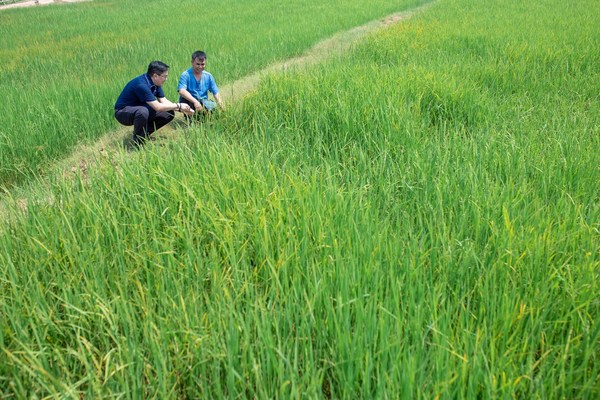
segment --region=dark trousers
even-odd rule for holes
[[[126,126],[133,126],[133,140],[137,142],[144,140],[155,131],[159,129],[174,119],[174,111],[162,112],[157,112],[149,106],[127,106],[115,112],[115,117],[118,122]]]

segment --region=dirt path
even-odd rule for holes
[[[281,72],[290,69],[310,67],[336,54],[340,54],[346,51],[361,38],[367,34],[391,25],[407,18],[416,12],[426,7],[426,5],[412,10],[393,14],[383,18],[335,35],[330,38],[320,42],[301,56],[282,61],[272,65],[263,70],[238,80],[220,89],[227,96],[228,102],[235,102],[257,87],[261,78],[269,74]]]
[[[45,5],[65,3],[72,3],[84,1],[91,1],[89,0],[33,0],[31,1],[23,1],[0,6],[0,10],[14,8],[30,7],[32,6]]]
[[[226,103],[230,105],[240,100],[258,87],[261,78],[269,74],[277,73],[292,69],[298,69],[310,67],[332,56],[346,51],[355,43],[366,35],[394,24],[406,19],[430,6],[435,0],[422,6],[407,11],[396,13],[340,33],[320,42],[300,56],[275,63],[262,70],[219,88]],[[119,154],[123,154],[123,143],[131,134],[131,127],[122,127],[117,130],[106,134],[93,144],[79,146],[65,159],[57,163],[52,173],[60,174],[66,179],[72,178],[79,172],[86,175],[90,168],[108,160],[113,163],[118,163]],[[7,209],[17,207],[23,211],[27,210],[28,202],[26,193],[17,193],[23,190],[16,190],[15,193],[0,196],[0,217],[6,214]],[[182,117],[178,115],[173,123],[161,129],[160,136],[169,136],[183,125]],[[47,195],[46,201],[53,203],[51,195]]]

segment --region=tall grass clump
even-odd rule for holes
[[[166,97],[175,100],[178,75],[189,67],[191,52],[203,48],[209,55],[210,70],[223,85],[260,69],[275,61],[299,54],[318,41],[335,33],[400,10],[422,4],[425,0],[377,1],[335,0],[317,6],[306,0],[291,0],[276,6],[270,1],[203,1],[184,0],[176,3],[165,0],[96,0],[77,4],[5,10],[0,13],[0,35],[3,39],[0,48],[0,90],[4,95],[0,133],[0,186],[13,186],[47,170],[50,164],[68,154],[79,144],[91,142],[118,126],[113,117],[114,102],[124,85],[132,78],[146,71],[149,62],[156,59],[164,61],[171,66],[171,78],[165,86]]]
[[[557,0],[441,1],[419,16],[368,38],[348,54],[309,70],[264,79],[259,91],[208,124],[186,130],[177,140],[104,161],[75,180],[55,180],[49,193],[41,193],[2,225],[0,241],[0,347],[6,361],[0,364],[0,394],[7,397],[256,398],[598,398],[600,323],[599,319],[600,211],[597,183],[600,179],[598,77],[598,4],[590,0],[568,5]]]

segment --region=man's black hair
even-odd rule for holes
[[[196,51],[192,54],[192,62],[197,59],[202,60],[206,60],[207,56],[205,52],[200,50]]]
[[[161,75],[166,72],[168,71],[169,67],[168,65],[160,61],[152,61],[148,66],[148,70],[147,72],[150,77],[154,74]]]

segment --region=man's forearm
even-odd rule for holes
[[[224,105],[220,95],[220,93],[218,93],[214,95],[216,101],[218,105],[221,109],[224,109]]]
[[[164,111],[180,111],[187,114],[191,111],[192,115],[194,110],[191,110],[189,105],[184,103],[173,103],[165,98],[161,98],[156,101],[151,102],[147,103],[157,112]]]
[[[191,95],[191,93],[184,89],[179,90],[179,92],[182,98],[183,98],[192,104],[193,104],[196,109],[201,108],[202,104],[195,98]]]

